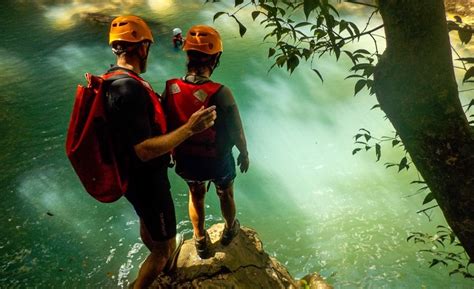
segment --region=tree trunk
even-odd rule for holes
[[[381,107],[399,134],[415,165],[434,195],[448,223],[459,239],[471,259],[474,260],[474,137],[459,99],[453,68],[452,58],[445,14],[443,0],[380,0],[379,5],[385,28],[387,47],[376,68],[374,79],[376,95]]]

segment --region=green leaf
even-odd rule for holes
[[[344,50],[343,51],[351,60],[354,65],[356,65],[356,59],[350,51]]]
[[[434,200],[434,195],[431,191],[430,193],[428,193],[423,201],[423,205],[424,205]]]
[[[380,144],[377,143],[375,147],[376,154],[377,160],[375,161],[379,161],[381,156],[381,148]]]
[[[466,44],[469,43],[472,37],[472,32],[468,29],[470,28],[469,25],[466,25],[466,28],[462,28],[458,30],[459,40],[460,38],[461,42]]]
[[[324,17],[322,15],[318,15],[320,16],[317,18],[316,26],[319,27],[321,26],[324,20]]]
[[[227,14],[227,12],[221,12],[223,11],[219,12],[218,12],[214,15],[213,20],[214,21],[218,18],[224,14]]]
[[[399,168],[398,172],[399,172],[403,169],[407,167],[407,163],[408,161],[406,157],[403,157],[398,166]]]
[[[231,15],[231,17],[233,17],[238,24],[239,26],[239,33],[242,38],[245,33],[246,33],[247,29],[237,18],[235,15]]]
[[[349,24],[354,31],[355,35],[359,37],[360,39],[360,31],[357,26],[358,25],[353,24],[355,23],[349,22]]]
[[[299,59],[296,55],[292,55],[288,58],[287,63],[287,69],[292,73],[299,64]]]
[[[339,46],[334,46],[336,47],[333,47],[334,52],[336,56],[337,61],[338,60],[340,56],[340,50]]]
[[[364,136],[367,142],[371,139],[371,135],[369,134],[364,134]]]
[[[440,261],[440,260],[437,259],[433,259],[432,262],[429,267],[431,268],[432,267],[441,262]]]
[[[286,61],[287,60],[287,56],[286,55],[282,55],[280,56],[276,59],[276,63],[279,67],[283,66],[283,65]]]
[[[354,155],[359,151],[362,149],[360,148],[356,148],[352,151],[352,155]]]
[[[368,77],[374,73],[375,67],[371,64],[368,65],[368,66],[364,68],[364,72],[363,75]]]
[[[243,0],[235,0],[235,6],[234,4],[235,7],[243,3],[245,1]]]
[[[355,91],[354,96],[358,94],[357,93],[366,85],[367,80],[365,79],[362,79],[358,80],[355,86]]]
[[[455,60],[463,61],[467,63],[474,64],[474,57],[467,57],[463,58],[459,58]]]
[[[317,7],[319,3],[318,2],[320,1],[310,0],[304,0],[303,7],[304,13],[306,17],[307,20],[309,16],[312,11]]]
[[[373,106],[372,105],[371,110],[372,110],[376,108],[380,108],[380,104],[377,104]]]
[[[370,52],[364,49],[357,49],[355,52],[354,50],[354,54],[371,54]]]
[[[295,28],[298,28],[303,27],[308,25],[312,25],[311,24],[310,22],[302,22],[298,23],[296,26],[295,24]]]
[[[345,79],[354,78],[365,78],[361,75],[353,74],[354,75],[350,75],[345,78]]]
[[[273,56],[276,52],[277,51],[273,48],[269,48],[268,57],[269,58]]]
[[[400,141],[396,139],[392,140],[392,147],[396,147],[395,146],[400,143]]]
[[[365,70],[364,71],[373,67],[373,65],[369,63],[359,63],[361,64],[354,65],[351,69],[351,71]]]
[[[254,20],[258,17],[261,12],[262,11],[253,11],[251,14],[253,20]]]
[[[469,79],[474,76],[474,66],[472,67],[470,67],[466,72],[464,77],[463,82],[465,82]]]
[[[466,112],[470,110],[470,109],[474,104],[474,99],[472,99],[469,104],[466,110]]]
[[[340,33],[346,29],[348,28],[348,23],[346,22],[347,21],[341,20],[339,24],[339,33]]]
[[[312,69],[318,76],[321,80],[323,82],[324,81],[322,76],[320,72],[316,69]]]
[[[340,16],[336,8],[330,4],[328,2],[327,6],[331,9],[329,10],[332,10],[339,18]]]

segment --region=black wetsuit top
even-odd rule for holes
[[[137,156],[134,150],[134,146],[149,138],[161,135],[161,130],[154,121],[154,108],[147,90],[136,80],[128,76],[121,76],[110,78],[106,95],[107,102],[106,106],[107,114],[111,128],[113,141],[117,155],[126,157],[119,159],[128,161],[126,165],[129,177],[128,191],[125,195],[135,208],[138,214],[144,221],[154,240],[166,240],[176,235],[175,224],[174,207],[170,192],[170,186],[167,174],[167,170],[170,159],[169,153],[145,162],[141,161]],[[135,74],[133,71],[113,66],[108,72],[123,70]]]

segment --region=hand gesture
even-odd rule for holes
[[[249,160],[248,153],[242,154],[244,153],[240,153],[237,159],[237,165],[240,166],[240,171],[243,173],[247,172],[247,171],[249,167]]]
[[[195,134],[201,132],[214,125],[214,122],[217,116],[215,111],[216,107],[215,106],[211,106],[205,109],[203,105],[199,110],[192,114],[187,123],[192,133]]]

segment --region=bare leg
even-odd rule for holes
[[[142,219],[140,217],[140,235],[143,242],[149,250],[150,251],[154,250],[153,249],[154,243],[151,236],[146,228],[144,223]]]
[[[166,241],[160,242],[154,242],[154,244],[150,254],[146,259],[140,268],[137,279],[135,281],[133,289],[148,288],[153,282],[164,267],[175,247],[175,238],[171,239]]]
[[[230,186],[224,189],[220,188],[216,189],[220,200],[220,204],[221,210],[222,215],[225,220],[226,227],[229,228],[233,225],[235,219],[236,211],[234,199],[233,187],[233,183]]]
[[[206,190],[205,183],[200,184],[196,184],[190,185],[188,209],[189,209],[189,216],[193,226],[194,234],[196,237],[200,238],[205,236],[204,221],[205,223],[205,214],[204,201]]]

